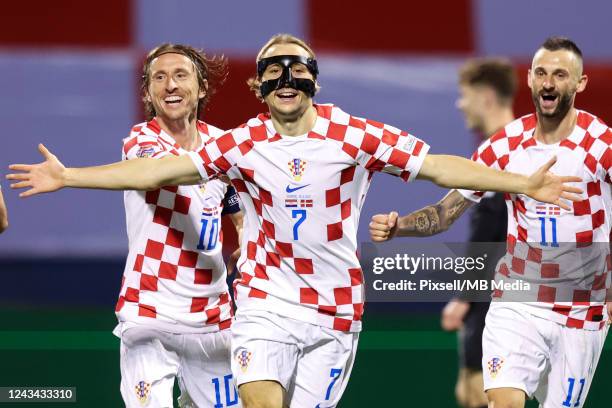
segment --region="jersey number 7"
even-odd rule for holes
[[[307,214],[306,210],[302,209],[294,209],[296,210],[292,210],[292,218],[298,218],[293,227],[293,239],[297,241],[299,238],[298,230],[300,225],[306,220]]]

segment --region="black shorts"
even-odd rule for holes
[[[474,302],[470,304],[470,308],[464,320],[464,326],[459,333],[459,357],[460,367],[482,371],[482,337],[485,324],[485,319],[490,303],[486,302]]]

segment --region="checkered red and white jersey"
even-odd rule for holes
[[[610,182],[612,162],[612,131],[598,118],[584,111],[577,111],[577,121],[572,133],[558,144],[542,144],[533,137],[537,119],[535,113],[514,121],[481,145],[474,154],[473,160],[494,168],[527,175],[532,173],[554,156],[558,158],[551,171],[557,175],[581,177],[583,181],[575,184],[583,190],[582,201],[574,202],[572,211],[566,211],[557,206],[539,202],[524,195],[506,194],[508,210],[508,236],[507,252],[497,265],[496,279],[511,283],[519,280],[529,284],[529,290],[495,290],[493,296],[500,300],[521,302],[531,313],[571,327],[597,330],[603,327],[606,321],[605,293],[610,284],[610,268],[609,242],[612,202]],[[477,202],[483,193],[463,190],[462,195]]]
[[[188,186],[171,186],[152,191],[125,191],[124,196],[129,249],[116,312],[119,321],[141,323],[176,332],[210,332],[229,327],[232,312],[226,279],[226,272],[222,254],[220,229],[224,198],[228,186],[219,180],[211,180],[200,185]],[[123,160],[141,157],[162,158],[169,155],[182,155],[187,153],[154,120],[134,126],[129,136],[123,142]],[[198,122],[197,126],[203,143],[224,132],[203,122]]]
[[[407,181],[415,178],[429,149],[428,145],[408,133],[381,123],[351,116],[333,105],[316,105],[318,117],[311,132],[294,138],[277,134],[268,114],[262,114],[209,143],[198,153],[189,153],[203,179],[222,173],[228,175],[239,194],[245,210],[242,253],[239,263],[242,278],[234,283],[238,310],[265,310],[303,321],[343,331],[360,331],[364,300],[362,271],[356,253],[359,215],[374,171],[382,171],[398,176]]]

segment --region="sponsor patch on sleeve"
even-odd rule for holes
[[[407,153],[412,154],[413,151],[415,147],[417,140],[414,136],[408,136],[405,138],[400,139],[396,147],[397,148]]]
[[[150,146],[143,146],[137,151],[136,156],[140,158],[147,158],[152,156],[155,152],[154,148]]]

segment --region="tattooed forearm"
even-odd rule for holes
[[[469,200],[465,199],[458,191],[452,191],[438,203],[419,210],[400,218],[399,223],[398,236],[427,236],[434,235],[447,230],[472,204]]]
[[[458,200],[452,203],[452,205],[444,212],[444,216],[446,227],[447,228],[455,222],[470,206],[472,203],[465,199],[461,199],[463,200]]]
[[[427,236],[436,234],[441,232],[440,215],[442,209],[440,205],[436,205],[434,206],[429,206],[414,212],[404,217],[400,220],[398,235],[405,236]]]

